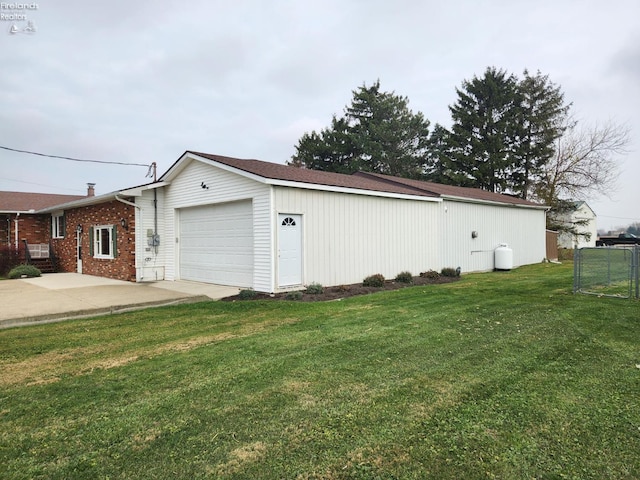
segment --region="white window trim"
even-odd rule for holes
[[[52,238],[57,239],[64,238],[64,213],[53,213],[52,216]],[[62,226],[62,232],[60,230]]]
[[[101,259],[113,259],[115,258],[113,250],[113,235],[114,225],[99,225],[93,227],[93,241],[94,243],[93,248],[94,258]],[[108,242],[109,248],[109,254],[106,255],[101,253],[101,248],[100,250],[101,242],[101,238],[100,231],[106,229],[109,233],[109,238]]]

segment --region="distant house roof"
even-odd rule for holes
[[[62,204],[86,198],[85,196],[71,195],[51,194],[20,192],[0,191],[0,213],[27,213],[31,211],[36,211],[56,206]]]

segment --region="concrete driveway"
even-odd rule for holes
[[[214,300],[237,294],[239,288],[183,281],[161,281],[149,283],[134,283],[75,273],[54,273],[35,278],[0,281],[0,328],[6,327],[63,320],[64,319],[113,313],[156,306]]]

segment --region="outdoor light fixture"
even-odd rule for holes
[[[76,228],[76,232],[81,234],[83,229],[81,224],[78,224]]]
[[[472,238],[474,238],[474,239],[478,237],[478,232],[476,231],[472,231],[471,234]]]
[[[126,229],[128,229],[128,223],[126,219],[124,218],[122,218],[120,222],[121,226]]]

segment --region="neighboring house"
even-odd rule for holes
[[[575,227],[577,233],[573,234],[565,231],[559,233],[558,240],[558,247],[568,249],[588,247],[595,247],[597,236],[597,219],[596,215],[586,202],[581,201],[574,202],[575,209],[570,213],[566,214],[557,220],[570,227]]]
[[[50,258],[50,242],[52,227],[56,233],[65,229],[59,219],[52,223],[51,217],[47,215],[36,214],[36,212],[59,204],[81,199],[86,197],[74,195],[67,195],[2,191],[0,191],[0,247],[12,247],[19,250],[23,259],[29,251],[35,262],[40,262],[39,266],[45,269],[53,269],[53,265],[48,262]],[[88,196],[93,195],[93,186],[89,187]]]
[[[246,160],[186,151],[157,182],[96,197],[80,199],[36,211],[51,222],[62,216],[65,227],[62,237],[50,239],[62,269],[134,281],[185,280],[223,284],[269,292],[300,288],[315,281],[326,286],[360,282],[367,275],[379,273],[390,279],[402,271],[419,272],[459,266],[463,272],[493,270],[496,247],[507,243],[513,252],[513,267],[540,262],[545,258],[545,225],[546,207],[520,199],[476,189],[448,186],[370,173],[347,175],[316,171],[255,160]]]

